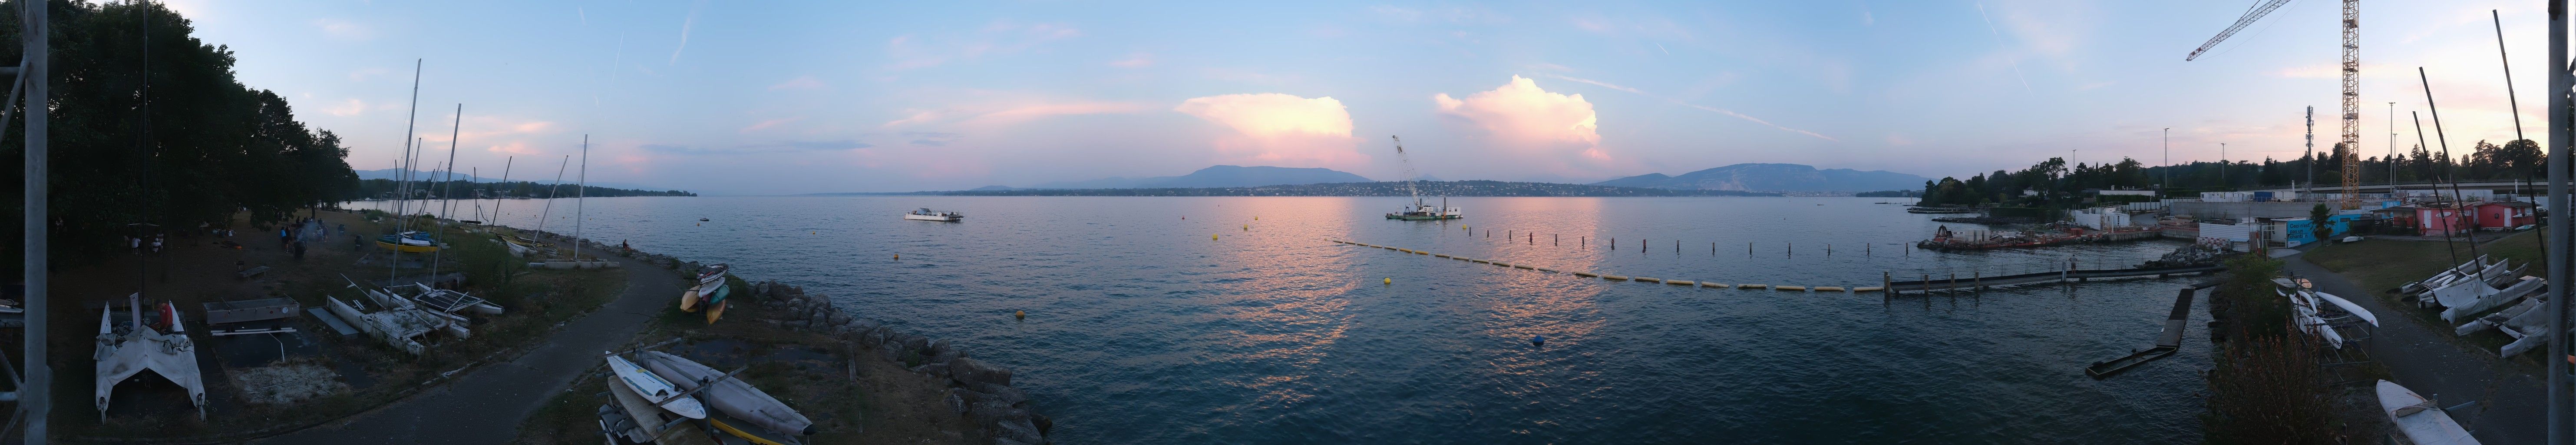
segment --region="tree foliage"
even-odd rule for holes
[[[306,127],[281,95],[240,84],[233,70],[236,54],[226,46],[209,45],[193,37],[191,22],[156,2],[98,4],[50,0],[49,186],[53,252],[60,261],[74,263],[112,251],[134,223],[154,224],[171,230],[196,228],[200,223],[223,226],[245,209],[254,221],[280,221],[294,210],[315,205],[347,189],[357,179],[345,161],[347,150],[335,134]],[[0,140],[0,169],[22,173],[24,108],[13,105],[12,118]],[[0,59],[17,60],[23,55],[20,29],[0,26]],[[0,22],[17,23],[18,6],[13,1],[0,6]],[[15,176],[2,185],[10,196],[19,195],[24,180]],[[19,230],[20,218],[10,218],[3,224],[11,234]],[[4,206],[22,212],[22,203],[11,198]]]
[[[2124,158],[2119,163],[2065,166],[2063,158],[2052,158],[2019,171],[1999,170],[1962,180],[1947,178],[1926,183],[1924,205],[1973,205],[1994,204],[2043,207],[2067,207],[2079,202],[2076,193],[2088,189],[2151,189],[2160,186],[2173,196],[2191,196],[2200,191],[2230,191],[2244,188],[2318,184],[2320,192],[2330,192],[2342,182],[2342,157],[2327,149],[2293,159],[2232,160],[2225,162],[2192,162],[2168,166],[2142,166],[2137,160]],[[2536,142],[2525,139],[2497,145],[2482,140],[2471,145],[2467,152],[2445,157],[2443,153],[2418,146],[2386,157],[2367,156],[2359,160],[2360,182],[2368,183],[2386,182],[2392,175],[2400,182],[2440,181],[2545,180],[2545,153]]]

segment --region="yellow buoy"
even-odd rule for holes
[[[895,254],[894,256],[893,254],[893,259],[898,260],[900,259],[900,255],[899,254]]]
[[[1025,311],[1015,311],[1015,318],[1023,320],[1025,319]]]
[[[1392,281],[1391,282],[1391,277],[1388,277],[1384,279],[1384,283],[1388,285],[1391,285]]]
[[[1218,239],[1218,235],[1214,234],[1211,235],[1211,240],[1216,240]]]

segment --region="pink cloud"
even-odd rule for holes
[[[1579,94],[1569,95],[1545,91],[1529,79],[1513,75],[1510,82],[1495,89],[1457,98],[1441,92],[1432,98],[1439,114],[1471,130],[1464,136],[1481,144],[1521,158],[1543,161],[1526,164],[1536,168],[1551,169],[1547,173],[1574,176],[1592,175],[1603,171],[1613,163],[1615,157],[1601,145],[1595,108]]]
[[[1307,98],[1279,93],[1213,95],[1189,99],[1173,109],[1235,130],[1211,143],[1227,161],[1290,167],[1325,167],[1346,169],[1365,165],[1371,158],[1356,151],[1358,140],[1352,136],[1352,120],[1345,106],[1332,97]]]

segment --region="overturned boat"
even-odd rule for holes
[[[2481,443],[2473,437],[2442,408],[2433,401],[2421,396],[2398,384],[2380,379],[2376,386],[2376,394],[2383,414],[2387,415],[2394,425],[2392,434],[2404,436],[2409,442],[2420,445],[2473,445]]]
[[[710,416],[719,430],[753,439],[774,440],[752,437],[762,435],[763,431],[753,431],[749,428],[799,435],[812,435],[818,433],[812,421],[766,393],[735,377],[682,357],[658,351],[647,351],[637,354],[636,362],[667,380],[680,389],[697,391],[718,416]],[[737,422],[726,422],[727,417]]]
[[[167,333],[157,330],[144,322],[141,313],[145,310],[138,294],[129,295],[128,321],[120,324],[114,321],[115,306],[111,300],[102,315],[94,358],[96,362],[95,399],[97,408],[104,420],[115,385],[144,370],[150,370],[187,390],[191,402],[198,407],[202,419],[205,414],[206,397],[193,342],[184,332],[184,327],[174,307],[165,302],[156,307]]]

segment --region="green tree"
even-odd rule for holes
[[[280,95],[244,86],[234,77],[235,52],[194,38],[190,22],[157,2],[126,2],[99,4],[51,0],[49,130],[50,215],[56,224],[52,253],[59,262],[75,264],[113,253],[128,224],[148,223],[171,229],[193,229],[200,224],[225,225],[246,208],[255,221],[279,221],[297,209],[329,200],[356,179],[344,161],[347,151],[337,136],[305,127]],[[0,170],[23,172],[23,107],[18,108],[0,141]],[[0,59],[19,60],[22,36],[18,27],[0,27]],[[0,22],[17,22],[15,2],[0,7]],[[0,187],[0,193],[18,195],[24,181],[10,180]],[[0,231],[17,232],[21,219],[0,220]],[[13,199],[0,205],[19,212],[21,203]],[[3,261],[14,267],[19,258],[13,254]]]

